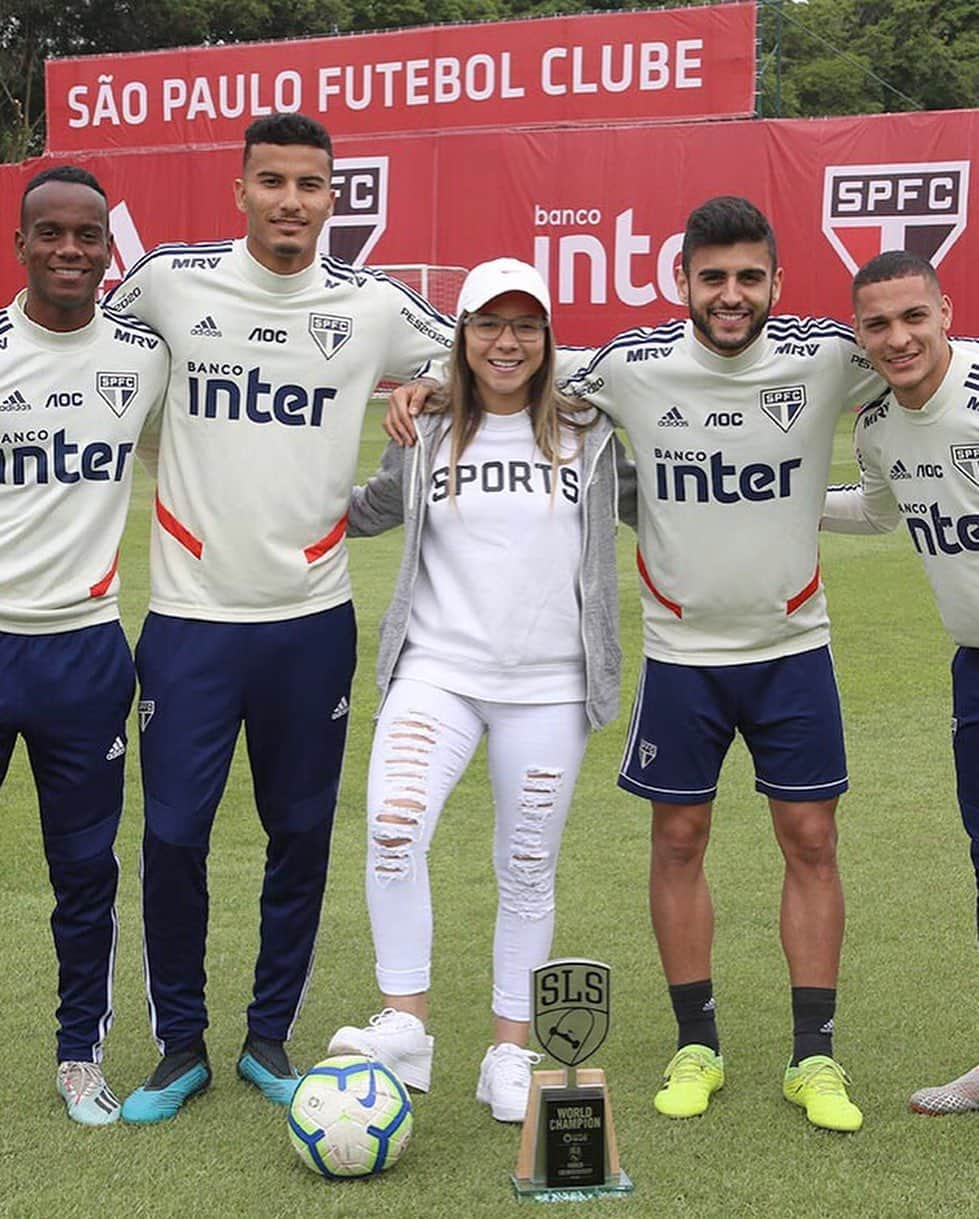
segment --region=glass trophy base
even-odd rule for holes
[[[617,1176],[609,1177],[602,1185],[586,1186],[561,1186],[550,1188],[540,1183],[512,1176],[511,1180],[516,1197],[522,1201],[555,1202],[583,1202],[602,1196],[623,1197],[633,1193],[634,1184],[624,1170],[620,1170]]]

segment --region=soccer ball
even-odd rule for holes
[[[288,1111],[290,1141],[306,1168],[330,1178],[356,1177],[379,1173],[395,1164],[409,1143],[413,1126],[412,1104],[403,1084],[391,1070],[375,1060],[356,1055],[331,1057],[311,1068],[298,1084]]]

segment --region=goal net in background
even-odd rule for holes
[[[379,266],[375,268],[397,279],[428,300],[439,312],[455,315],[459,292],[468,269],[460,266],[439,266],[423,264],[395,264]],[[373,394],[375,398],[385,398],[398,382],[382,381],[376,386]]]

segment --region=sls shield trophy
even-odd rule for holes
[[[513,1184],[519,1197],[559,1192],[570,1200],[583,1199],[598,1193],[631,1191],[633,1185],[620,1166],[612,1118],[611,1103],[604,1070],[582,1066],[604,1043],[610,1026],[610,968],[601,962],[570,958],[551,961],[532,971],[532,1002],[534,1031],[544,1053],[563,1065],[561,1069],[534,1071]]]

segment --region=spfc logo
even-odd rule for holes
[[[353,327],[352,319],[333,315],[309,314],[309,331],[315,341],[324,355],[328,359],[335,355],[351,336]]]
[[[542,1047],[551,1057],[567,1066],[576,1066],[592,1055],[603,1043],[608,1032],[610,1008],[610,971],[608,965],[589,960],[561,959],[546,963],[533,971],[534,1030]]]
[[[822,231],[851,273],[884,250],[906,250],[924,258],[937,267],[966,227],[970,162],[966,161],[834,166],[825,168]]]
[[[334,163],[332,186],[336,194],[333,216],[323,231],[319,246],[324,253],[358,266],[363,265],[387,227],[388,157],[369,157],[339,158]]]
[[[760,391],[760,405],[765,414],[777,424],[783,432],[788,432],[798,418],[806,404],[806,391],[803,384]]]
[[[155,700],[141,700],[138,704],[138,713],[140,732],[144,732],[155,713]]]
[[[949,447],[954,467],[975,485],[979,487],[979,445],[954,445]]]
[[[655,759],[658,753],[658,746],[642,738],[639,743],[638,752],[640,765],[642,769],[646,769],[651,762]]]
[[[96,372],[96,389],[99,394],[117,416],[121,417],[138,393],[139,383],[138,373],[120,372]]]

